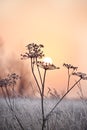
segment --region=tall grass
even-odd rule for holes
[[[55,110],[51,115],[48,121],[47,122],[45,130],[87,130],[87,106],[86,101],[82,102],[81,100],[72,100],[66,99],[61,102],[61,103]],[[15,105],[14,109],[17,116],[20,120],[25,130],[41,130],[41,112],[40,103],[40,99],[30,99],[26,98],[20,99],[22,98],[16,98],[15,101]],[[6,101],[5,103],[4,99],[0,99],[0,130],[21,130],[21,129],[16,119],[12,117],[11,113],[7,106]],[[45,99],[44,107],[45,109],[46,115],[50,111],[57,101],[56,99]],[[13,100],[12,98],[11,100]]]

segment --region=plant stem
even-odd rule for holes
[[[68,81],[67,88],[67,92],[69,90],[69,86],[70,80],[69,68],[68,69]]]
[[[21,122],[20,121],[17,116],[13,108],[12,107],[10,100],[10,98],[7,92],[8,97],[7,97],[9,101],[7,101],[5,92],[4,91],[3,87],[1,87],[2,92],[4,96],[4,98],[8,107],[16,119],[18,123],[22,130],[24,130],[24,129]],[[6,92],[8,91],[7,89]]]
[[[45,68],[43,80],[42,89],[41,100],[41,104],[42,116],[42,130],[44,130],[45,125],[45,121],[44,108],[44,92],[45,82],[46,74],[46,70]]]
[[[38,65],[37,64],[37,59],[36,57],[36,62],[38,73],[40,78],[41,84],[42,86],[43,83],[40,70]]]
[[[40,93],[40,97],[42,95],[40,86],[39,85],[38,81],[34,72],[34,67],[33,62],[31,57],[31,65],[32,73],[36,82],[38,88]]]
[[[64,98],[76,85],[82,78],[81,78],[68,90],[61,98],[55,105],[52,109],[48,114],[46,117],[46,121],[48,118],[54,110]]]

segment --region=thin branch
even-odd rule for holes
[[[69,90],[70,78],[69,67],[68,70],[68,81],[67,88],[67,92]]]
[[[5,92],[4,91],[3,87],[1,87],[2,92],[5,100],[8,107],[11,111],[15,117],[18,123],[22,130],[24,130],[23,126],[22,125],[22,124],[18,118],[11,105],[12,104],[9,105],[8,101],[7,101]]]
[[[44,130],[45,122],[44,107],[44,92],[45,82],[46,74],[46,70],[45,68],[44,73],[43,79],[42,90],[41,100],[41,104],[42,116],[42,130]]]
[[[31,60],[31,65],[32,73],[36,82],[37,85],[40,93],[40,97],[42,93],[41,90],[41,89],[39,85],[38,81],[34,72],[34,65],[32,64],[34,64],[32,60],[32,57]]]
[[[37,57],[36,59],[36,64],[39,76],[40,77],[41,85],[43,84],[41,74],[39,67],[37,63]]]
[[[46,74],[47,70],[45,68],[44,73],[43,81],[42,88],[42,93],[43,91],[42,95],[44,96],[44,92],[45,82]]]
[[[59,104],[64,98],[76,85],[82,78],[80,76],[80,79],[67,91],[62,97],[55,105],[52,109],[48,114],[46,117],[46,121],[50,115]]]
[[[6,97],[5,91],[4,90],[2,86],[1,89],[1,90],[3,94],[5,100],[8,107],[10,108],[10,106]]]
[[[7,96],[10,106],[11,108],[12,106],[9,93],[7,86],[5,86],[5,91],[6,89]]]
[[[79,83],[78,85],[77,83],[78,88],[80,92],[79,96],[80,96],[81,99],[84,99],[84,95],[82,89],[80,82]],[[75,81],[76,83],[76,80]]]

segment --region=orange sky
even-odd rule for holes
[[[63,63],[70,63],[76,66],[79,66],[79,71],[86,72],[87,74],[87,67],[86,69],[87,64],[86,57],[87,53],[86,48],[87,50],[87,4],[86,0],[33,0],[2,0],[4,1],[0,1],[0,35],[3,40],[5,48],[5,57],[6,55],[10,56],[14,51],[20,59],[20,53],[25,49],[25,45],[29,42],[41,43],[45,45],[44,51],[46,55],[52,57],[54,64],[55,64],[61,67],[61,70],[58,70],[53,72],[49,72],[47,78],[47,86],[57,87],[58,91],[59,91],[64,89],[66,84],[66,75],[65,77],[66,71],[62,66]],[[84,93],[87,92],[87,83],[85,80],[83,86]],[[78,91],[77,89],[75,93]]]

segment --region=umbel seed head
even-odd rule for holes
[[[38,45],[34,43],[31,43],[26,46],[28,51],[28,53],[27,51],[24,55],[22,54],[21,53],[22,59],[29,58],[42,58],[44,55],[42,50],[41,50],[44,46],[41,44]]]

